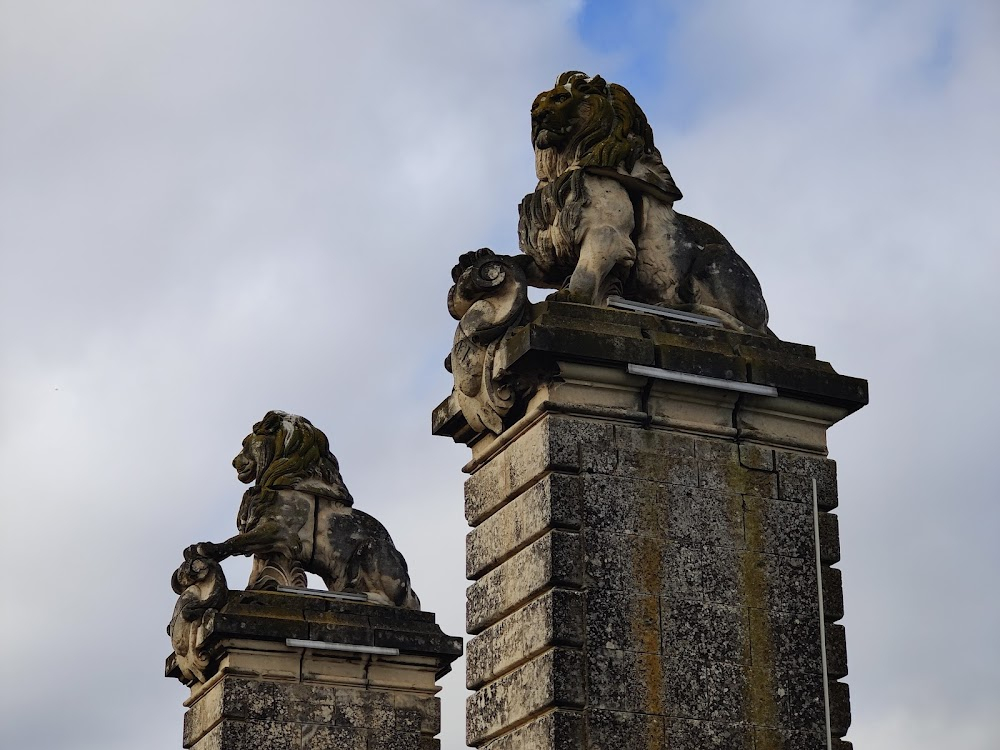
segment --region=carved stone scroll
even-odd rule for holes
[[[527,297],[527,281],[522,267],[529,258],[497,255],[487,248],[464,254],[452,271],[453,284],[448,293],[448,310],[458,322],[451,354],[445,364],[454,376],[454,396],[470,427],[477,432],[490,431],[498,435],[504,428],[503,421],[514,405],[520,387],[498,365],[496,354],[516,327],[523,324],[530,306]]]

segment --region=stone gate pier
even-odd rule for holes
[[[468,688],[467,733],[469,746],[494,750],[702,750],[817,750],[852,746],[843,739],[850,724],[846,652],[838,536],[836,463],[827,458],[826,431],[867,402],[867,382],[838,374],[808,346],[725,330],[711,321],[561,302],[530,305],[524,321],[491,349],[489,375],[503,380],[503,429],[487,430],[455,390],[433,413],[433,431],[471,447],[465,494],[467,557]]]

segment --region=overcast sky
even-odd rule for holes
[[[1,746],[21,750],[166,750],[180,747],[183,686],[161,676],[173,597],[168,579],[187,543],[230,536],[242,490],[229,463],[250,426],[272,407],[303,414],[328,433],[358,507],[380,517],[409,561],[415,589],[449,634],[464,633],[463,447],[430,435],[430,411],[451,389],[442,364],[454,330],[444,300],[457,255],[480,246],[516,252],[516,204],[534,185],[528,114],[531,99],[566,69],[598,73],[629,88],[647,113],[659,147],[685,197],[679,208],[722,230],[760,277],[778,336],[812,345],[842,373],[870,379],[871,405],[830,431],[831,456],[839,460],[843,561],[855,746],[861,750],[996,750],[1000,745],[997,422],[1000,147],[1000,5],[990,0],[836,0],[807,2],[460,2],[0,0],[0,489],[3,568]],[[443,750],[465,746],[462,664],[445,681]],[[243,560],[226,563],[231,586],[244,586],[248,567]]]

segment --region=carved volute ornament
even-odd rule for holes
[[[470,426],[478,432],[487,430],[497,433],[503,430],[503,419],[514,405],[518,387],[497,364],[496,353],[515,327],[523,324],[530,306],[527,297],[527,284],[522,266],[531,260],[526,257],[497,256],[488,248],[462,255],[452,271],[453,284],[448,293],[448,309],[452,317],[460,321],[455,334],[452,351],[446,362],[446,368],[454,374],[456,400]]]
[[[329,449],[328,438],[303,417],[270,410],[243,441],[243,448],[233,462],[241,482],[252,485],[244,494],[237,518],[238,534],[221,543],[202,542],[185,549],[184,562],[172,576],[172,588],[180,595],[168,630],[184,677],[203,682],[204,655],[198,651],[205,621],[226,602],[226,580],[219,563],[232,555],[254,556],[248,589],[274,589],[280,586],[305,588],[307,572],[320,576],[330,592],[363,593],[373,603],[419,609],[420,603],[411,587],[406,563],[384,526],[373,517],[352,507],[354,502],[340,474],[338,461]]]

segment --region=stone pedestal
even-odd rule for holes
[[[472,638],[467,653],[468,743],[489,750],[651,749],[820,750],[827,747],[827,705],[833,748],[842,748],[850,720],[845,639],[839,561],[836,467],[826,456],[826,429],[867,402],[866,382],[838,375],[808,347],[640,314],[564,303],[536,304],[533,319],[496,353],[505,371],[537,386],[509,416],[501,435],[473,432],[451,398],[434,411],[434,431],[471,446],[465,506],[471,529],[467,542],[467,626]]]
[[[440,714],[437,681],[462,652],[462,640],[445,636],[429,613],[305,594],[231,591],[227,605],[207,621],[202,647],[211,655],[205,683],[192,683],[184,722],[183,747],[199,750],[427,750],[439,747]],[[181,677],[172,654],[167,661],[167,676]]]

